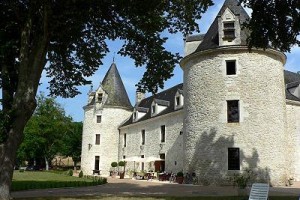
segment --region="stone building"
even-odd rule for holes
[[[185,55],[180,64],[184,74],[184,82],[150,97],[145,98],[144,94],[137,92],[135,106],[131,107],[126,92],[114,63],[99,88],[94,92],[90,92],[88,105],[84,107],[85,113],[82,152],[82,170],[90,175],[94,169],[100,169],[105,175],[109,171],[111,162],[140,156],[142,162],[128,162],[127,168],[137,170],[174,171],[195,172],[203,184],[224,184],[233,173],[242,173],[247,169],[253,170],[259,179],[267,181],[274,185],[284,185],[288,179],[292,177],[296,180],[300,180],[300,75],[284,70],[286,57],[283,53],[271,48],[265,50],[253,49],[250,53],[245,42],[249,33],[247,29],[241,29],[242,25],[249,17],[245,11],[236,0],[225,0],[221,9],[205,35],[195,35],[187,37],[185,41]],[[146,162],[150,156],[158,159],[151,162]]]

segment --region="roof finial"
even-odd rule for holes
[[[115,53],[114,51],[113,59],[113,63],[115,63]]]

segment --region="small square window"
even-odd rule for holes
[[[101,115],[98,115],[97,118],[97,123],[101,123],[102,117],[101,119]]]
[[[236,60],[230,60],[226,61],[226,75],[235,75],[236,73]]]
[[[239,148],[228,148],[228,170],[240,170],[240,157]]]
[[[183,131],[180,131],[180,135],[184,134],[183,133]]]
[[[100,145],[100,134],[96,134],[96,139],[95,143],[96,145]]]
[[[127,156],[123,155],[123,159],[126,159],[126,157]]]
[[[227,122],[230,123],[235,123],[239,122],[239,100],[230,100],[228,101],[227,102]]]

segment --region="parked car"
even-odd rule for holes
[[[42,169],[38,166],[27,166],[25,170],[28,171],[38,171]]]

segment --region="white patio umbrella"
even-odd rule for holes
[[[135,162],[146,162],[146,159],[144,158],[142,158],[138,156],[133,156],[131,157],[125,158],[124,161],[133,162],[134,162],[134,173],[135,171]]]
[[[152,156],[148,156],[150,157],[147,157],[145,162],[152,162],[159,161],[163,161],[166,159],[162,159],[158,157]]]

